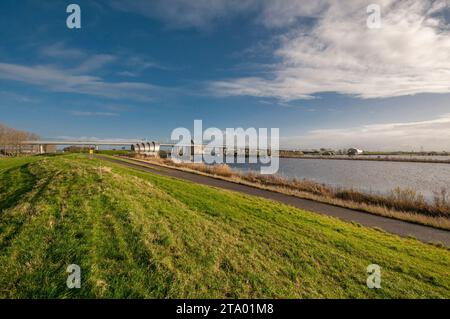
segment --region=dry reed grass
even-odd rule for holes
[[[262,175],[255,172],[237,172],[233,170],[226,164],[208,165],[200,163],[176,163],[169,159],[151,158],[144,161],[190,171],[197,172],[227,180],[304,198],[348,208],[360,210],[375,214],[439,228],[450,230],[450,192],[446,189],[436,192],[432,201],[427,201],[422,194],[410,188],[403,189],[398,187],[387,195],[370,194],[350,189],[338,188],[308,180],[302,180],[295,178],[291,180],[278,175]]]

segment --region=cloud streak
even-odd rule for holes
[[[188,28],[204,29],[210,28],[212,24],[234,15],[252,10],[257,2],[254,0],[197,0],[193,1],[189,0],[155,0],[150,2],[146,0],[133,0],[125,1],[117,0],[107,1],[112,7],[119,10],[139,14],[149,18],[154,18],[159,19],[166,23],[168,27],[177,29]]]
[[[91,95],[115,99],[130,99],[142,101],[147,101],[152,99],[152,94],[159,88],[146,83],[136,82],[108,82],[97,76],[78,74],[74,74],[73,70],[57,68],[53,66],[41,65],[28,66],[4,63],[0,63],[0,79],[20,82],[45,88],[55,92],[75,93]]]
[[[84,57],[87,55],[81,50],[72,48],[68,48],[63,42],[58,42],[41,48],[40,51],[41,55],[48,57],[55,58],[75,59],[79,59]]]
[[[108,112],[100,112],[82,111],[70,111],[69,113],[72,115],[80,117],[91,117],[95,116],[108,117],[112,117],[120,115],[118,113]]]

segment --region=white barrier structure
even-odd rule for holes
[[[131,147],[131,149],[134,153],[149,156],[158,156],[160,149],[160,144],[153,141],[151,142],[145,142],[133,144]]]

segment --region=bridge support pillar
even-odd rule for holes
[[[45,153],[44,150],[44,145],[40,144],[39,145],[39,154],[44,154]]]

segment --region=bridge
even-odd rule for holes
[[[179,148],[177,152],[184,148],[190,148],[190,154],[201,154],[205,151],[207,144],[194,144],[194,140],[190,142],[192,144],[182,145],[175,143],[160,143],[155,141],[135,140],[37,140],[35,141],[24,141],[19,144],[33,146],[38,146],[38,153],[43,155],[46,151],[46,146],[50,145],[61,146],[77,146],[94,147],[97,151],[100,146],[129,146],[133,152],[141,154],[154,155],[158,153],[161,147],[167,147],[172,149],[176,147]],[[265,149],[253,149],[251,150],[247,147],[235,147],[232,149],[228,149],[224,146],[218,148],[220,148],[224,155],[231,153],[235,156],[239,154],[246,156],[264,154],[271,156],[271,150]],[[184,150],[183,153],[187,153]]]
[[[38,146],[38,152],[41,154],[45,153],[45,146],[51,145],[58,146],[77,146],[94,147],[97,151],[100,146],[129,146],[133,149],[133,145],[139,145],[144,144],[149,142],[141,140],[37,140],[35,141],[24,141],[20,143],[23,145]],[[173,147],[175,144],[156,143],[160,146],[166,146]]]

